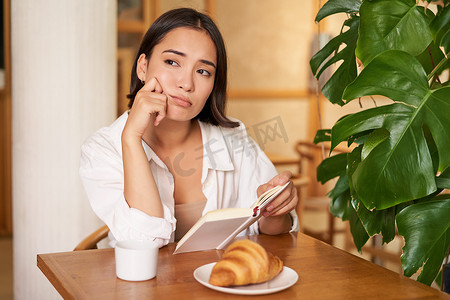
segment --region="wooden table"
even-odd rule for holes
[[[281,258],[287,266],[295,270],[299,276],[298,282],[293,286],[283,291],[274,294],[257,296],[262,299],[450,299],[449,295],[398,274],[300,233],[296,234],[292,233],[278,236],[258,235],[250,238]],[[198,283],[193,276],[193,271],[198,267],[218,260],[223,252],[215,250],[172,255],[176,244],[171,244],[160,249],[159,256],[157,277],[149,281],[137,282],[126,282],[115,277],[114,249],[89,250],[72,252],[41,254],[37,256],[37,265],[61,295],[67,299],[184,299],[190,297],[194,299],[249,299],[249,297],[226,294],[212,290]]]

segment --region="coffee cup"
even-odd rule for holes
[[[115,250],[116,274],[118,278],[129,281],[142,281],[151,279],[156,276],[157,270],[158,252],[159,248],[157,243],[151,240],[124,240],[116,242]]]

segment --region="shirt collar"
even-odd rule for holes
[[[149,162],[152,160],[159,166],[162,168],[167,168],[164,162],[160,159],[149,145],[143,140],[142,141],[142,145],[146,155]]]
[[[230,148],[227,143],[226,138],[221,128],[221,127],[212,125],[199,121],[198,121],[201,129],[203,145],[202,144],[203,152],[203,162],[206,167],[210,169],[224,171],[230,171],[234,170],[234,166],[232,162],[230,152]]]

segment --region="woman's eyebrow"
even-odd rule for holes
[[[186,54],[177,50],[172,49],[168,49],[166,50],[165,50],[161,53],[171,53],[184,57],[186,57]],[[209,65],[215,68],[217,68],[215,64],[208,60],[202,59],[199,61],[205,64]]]

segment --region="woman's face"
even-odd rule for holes
[[[146,71],[145,78],[146,82],[154,76],[161,86],[163,92],[167,97],[167,113],[166,118],[181,121],[191,120],[200,113],[213,89],[217,63],[216,48],[213,42],[209,36],[205,31],[182,27],[168,32],[161,42],[155,46],[150,57]]]

